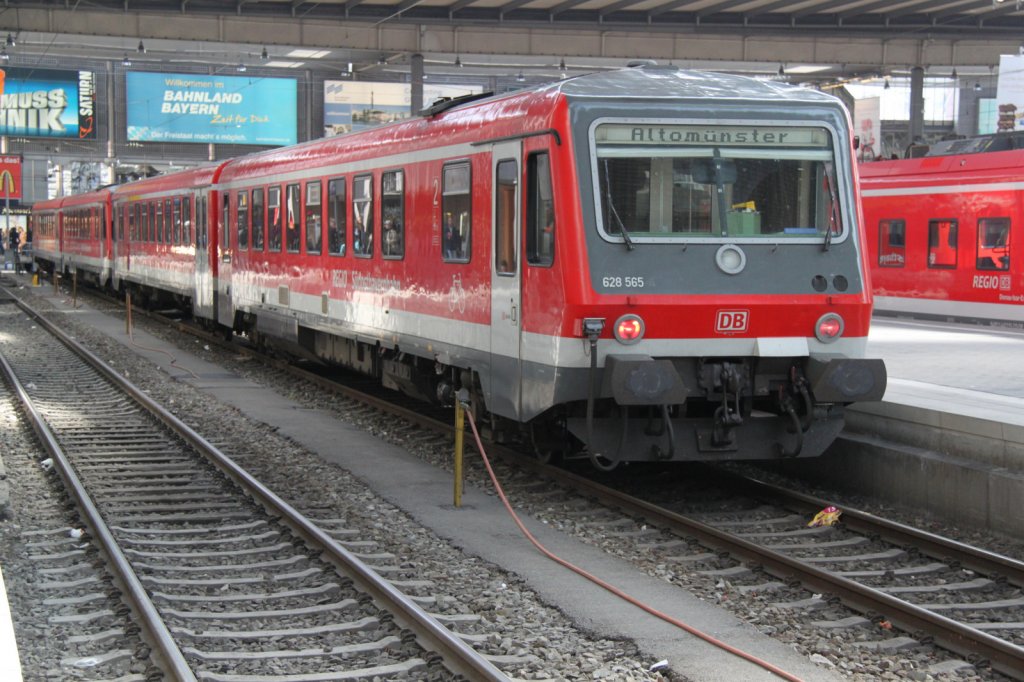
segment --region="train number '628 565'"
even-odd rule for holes
[[[641,276],[606,276],[602,278],[602,286],[608,288],[644,288],[644,278]]]

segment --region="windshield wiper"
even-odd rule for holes
[[[831,168],[826,165],[826,185],[827,183],[830,199],[830,204],[829,221],[823,243],[823,251],[829,251],[833,236],[833,229],[838,223],[837,217],[838,205],[834,188],[834,177]]]
[[[635,247],[627,229],[617,211],[612,200],[609,168],[607,158],[604,162],[606,194],[608,206],[612,215],[613,215],[619,226],[623,239],[628,251],[632,251]]]

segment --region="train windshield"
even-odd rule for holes
[[[830,240],[842,234],[843,227],[839,207],[831,133],[826,128],[768,125],[696,125],[692,124],[604,122],[593,127],[593,158],[601,232],[614,240],[649,242],[689,240],[754,239]]]

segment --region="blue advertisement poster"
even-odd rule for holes
[[[85,139],[96,139],[95,100],[95,74],[90,71],[71,71],[5,67],[0,72],[0,135],[34,137],[51,137]]]
[[[279,146],[297,143],[297,83],[296,79],[131,72],[126,74],[127,114],[127,139],[133,141],[266,145]]]

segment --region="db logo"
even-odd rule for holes
[[[716,320],[715,331],[722,333],[735,333],[747,331],[749,318],[749,310],[718,310],[716,316]]]

